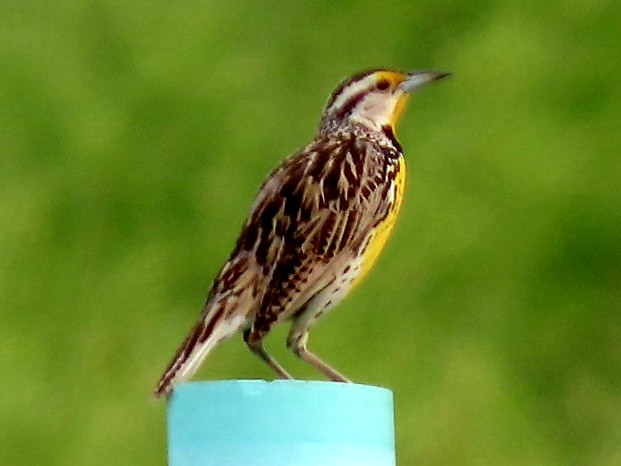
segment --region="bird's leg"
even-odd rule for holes
[[[273,370],[277,373],[279,378],[284,379],[293,379],[290,373],[283,368],[273,357],[268,354],[263,345],[263,339],[267,332],[257,330],[252,328],[249,328],[244,331],[243,335],[244,341],[250,350],[261,359]]]
[[[287,347],[292,350],[294,354],[313,366],[319,371],[327,376],[332,381],[348,383],[352,381],[341,374],[312,353],[306,348],[308,337],[308,331],[303,331],[301,332],[294,326],[287,340]]]

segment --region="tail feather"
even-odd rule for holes
[[[230,337],[249,323],[257,305],[257,280],[262,272],[251,255],[246,253],[236,255],[225,264],[214,284],[200,319],[184,342],[178,350],[173,359],[161,377],[155,391],[157,397],[169,395],[175,385],[191,377],[208,354],[216,345]]]
[[[155,392],[156,397],[168,396],[175,385],[191,377],[206,357],[215,346],[241,329],[245,323],[245,313],[236,313],[232,315],[227,315],[227,306],[224,303],[217,305],[205,312],[177,352],[158,382]]]

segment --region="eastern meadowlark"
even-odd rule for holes
[[[401,146],[395,136],[395,125],[411,92],[424,84],[446,77],[448,73],[424,71],[410,72],[371,70],[353,76],[346,80],[331,94],[321,119],[318,133],[310,144],[288,158],[274,170],[261,187],[234,249],[214,282],[199,320],[163,374],[156,389],[156,396],[168,395],[176,384],[192,376],[206,356],[215,346],[241,330],[248,348],[264,361],[282,378],[293,378],[264,348],[263,340],[274,324],[293,321],[286,346],[333,381],[350,381],[307,349],[308,330],[321,316],[339,303],[370,269],[384,246],[398,214],[403,196],[405,179],[405,165]]]

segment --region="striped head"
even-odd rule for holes
[[[385,70],[371,70],[354,75],[343,82],[337,88],[330,96],[321,120],[320,127],[321,132],[331,130],[354,123],[366,126],[373,130],[381,130],[389,127],[394,133],[394,128],[412,91],[427,83],[446,77],[449,73],[426,71],[405,72]]]

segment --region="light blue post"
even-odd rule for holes
[[[169,466],[196,466],[200,465],[229,466],[395,466],[393,401],[392,392],[387,389],[365,385],[312,381],[290,381],[232,380],[227,381],[198,382],[182,384],[175,389],[170,401],[168,415]]]

